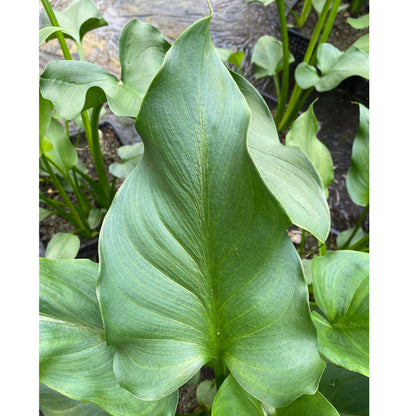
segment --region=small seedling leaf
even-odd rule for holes
[[[342,52],[332,45],[328,43],[324,43],[318,46],[317,59],[317,66],[321,72],[320,76],[314,67],[304,62],[298,65],[295,71],[295,77],[296,81],[302,89],[307,89],[314,86],[318,92],[328,91],[336,87],[344,80],[354,75],[369,79],[369,58],[368,54],[353,46]]]
[[[202,405],[207,406],[205,407],[211,408],[216,394],[217,393],[217,389],[215,381],[209,380],[203,380],[199,385],[196,393],[198,402]]]
[[[319,174],[324,187],[326,196],[328,195],[328,186],[333,182],[334,174],[333,162],[329,151],[325,145],[317,138],[316,134],[318,130],[318,123],[313,110],[314,101],[309,107],[307,111],[302,114],[295,120],[286,136],[286,144],[289,146],[295,146],[300,148],[307,155]]]
[[[80,246],[80,241],[78,237],[70,233],[63,233],[61,232],[54,235],[49,242],[46,248],[45,254],[45,258],[50,259],[73,259],[77,256]]]

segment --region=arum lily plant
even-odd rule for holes
[[[317,21],[302,62],[295,69],[295,84],[289,96],[289,84],[290,66],[294,61],[289,49],[289,42],[284,0],[275,0],[279,16],[281,41],[269,36],[261,37],[253,50],[252,62],[256,70],[256,79],[271,76],[275,84],[278,103],[274,119],[279,132],[288,130],[298,115],[304,103],[314,90],[321,92],[328,91],[336,87],[344,80],[354,75],[369,79],[369,68],[368,54],[364,50],[363,42],[353,45],[345,51],[340,51],[327,41],[338,12],[341,7],[341,0],[312,1],[318,16]],[[303,10],[310,12],[310,2],[305,1]],[[265,5],[271,4],[273,2],[259,0]],[[265,59],[265,54],[272,58],[273,59]],[[267,52],[258,53],[260,49]]]
[[[86,260],[40,259],[40,409],[48,416],[63,410],[71,414],[164,416],[176,414],[179,387],[197,378],[202,365],[212,366],[216,381],[199,388],[200,415],[298,415],[313,409],[314,415],[335,416],[340,414],[328,398],[342,404],[343,394],[330,396],[324,361],[331,362],[330,371],[340,371],[339,381],[358,373],[368,376],[368,254],[346,250],[313,259],[311,269],[316,309],[311,315],[308,288],[300,258],[287,234],[287,228],[295,223],[325,242],[329,231],[329,213],[321,177],[302,149],[281,144],[269,109],[256,89],[241,75],[229,71],[215,49],[209,36],[212,13],[186,29],[171,46],[161,41],[168,51],[142,91],[143,78],[127,70],[122,86],[102,71],[96,82],[74,87],[74,95],[83,96],[74,106],[74,114],[103,97],[117,109],[124,87],[136,100],[136,128],[143,140],[144,153],[117,193],[103,221],[99,242],[99,264]],[[146,43],[155,29],[134,20],[125,27],[145,28],[140,41]],[[61,65],[69,74],[87,63]],[[338,338],[349,344],[342,348],[333,340]],[[331,272],[338,262],[343,267],[335,273]],[[88,64],[91,74],[99,69]],[[53,77],[44,76],[46,84]]]

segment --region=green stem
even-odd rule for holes
[[[77,210],[84,225],[87,223],[87,217],[90,206],[89,202],[84,195],[78,185],[78,181],[74,182],[71,177],[68,171],[65,171],[58,166],[53,160],[48,160],[49,163],[56,168],[67,182],[74,192],[74,193],[79,204],[79,210]]]
[[[99,138],[99,120],[102,104],[93,108],[91,114],[91,126],[90,124],[91,143],[90,147],[93,158],[96,171],[98,177],[98,181],[104,192],[108,200],[108,206],[105,206],[105,209],[109,207],[111,203],[110,197],[111,193],[111,187],[108,179],[106,170],[102,154],[101,149]]]
[[[319,247],[319,254],[320,256],[324,256],[326,253],[326,248],[327,248],[325,243],[322,243]]]
[[[215,379],[217,391],[225,379],[227,374],[226,373],[226,368],[224,364],[221,359],[214,358],[212,361],[213,366],[215,375]]]
[[[311,59],[311,63],[315,65],[316,56],[319,45],[326,42],[328,38],[332,28],[337,15],[341,0],[334,0],[334,3],[328,17],[328,19],[323,30],[317,46],[314,50],[314,52]]]
[[[56,176],[51,167],[45,155],[42,155],[43,163],[47,170],[49,175],[51,178],[59,193],[70,212],[76,223],[80,228],[85,229],[86,228],[77,211],[61,184],[59,180]]]
[[[361,238],[358,242],[354,243],[351,247],[347,248],[350,250],[357,251],[362,251],[366,250],[369,251],[369,246],[368,248],[369,240],[369,234],[366,234],[365,236]]]
[[[363,1],[364,0],[353,0],[351,6],[351,11],[354,13],[358,13],[362,5]]]
[[[302,229],[301,241],[299,249],[299,254],[300,258],[302,258],[305,244],[305,238],[306,236],[305,229]]]
[[[361,225],[365,219],[369,211],[369,204],[367,204],[358,221],[356,224],[352,233],[350,236],[340,249],[342,250],[346,249],[356,234]]]
[[[279,103],[280,100],[280,87],[279,83],[278,76],[276,73],[272,78],[274,82],[276,91],[276,96]]]
[[[76,43],[78,51],[79,59],[80,61],[84,61],[85,59],[83,49],[81,41],[80,43]]]
[[[301,15],[297,21],[296,25],[297,27],[301,27],[305,24],[306,20],[309,15],[311,8],[312,4],[312,0],[305,0],[301,14]]]
[[[287,101],[289,84],[289,60],[290,56],[289,47],[289,42],[286,21],[286,17],[284,7],[284,0],[276,0],[278,12],[280,23],[280,29],[282,41],[283,49],[283,65],[282,84],[280,94],[280,100],[278,101],[278,105],[275,118],[276,123],[281,117],[285,109]]]
[[[313,33],[303,60],[307,64],[309,64],[318,41],[319,35],[324,25],[332,0],[326,0],[325,4],[321,13],[319,17]],[[278,131],[282,131],[288,127],[288,120],[293,117],[294,109],[296,106],[299,98],[303,89],[296,83],[293,89],[288,105],[284,114],[275,121],[277,121]]]
[[[64,56],[66,60],[72,60],[72,58],[68,47],[65,41],[64,35],[63,35],[62,31],[57,31],[56,33],[58,41],[61,47]],[[59,27],[59,24],[52,8],[48,0],[42,0],[42,3],[44,7],[50,21],[53,26]]]

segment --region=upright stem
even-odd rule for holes
[[[62,31],[57,31],[56,33],[58,41],[61,47],[64,56],[66,60],[72,60],[72,58],[64,37]],[[51,6],[48,0],[42,0],[42,3],[44,7],[50,21],[53,26],[59,27],[59,24]]]
[[[321,13],[319,17],[304,57],[303,62],[309,64],[316,46],[319,36],[326,19],[332,0],[326,0],[325,4]],[[296,83],[293,90],[285,114],[277,120],[278,124],[278,131],[282,131],[288,127],[288,121],[292,116],[294,109],[302,91],[303,91],[301,87]]]
[[[64,56],[66,60],[73,60],[69,50],[62,32],[57,30],[57,35],[58,41],[60,45]],[[52,24],[53,25],[59,27],[59,23],[51,6],[48,0],[42,0],[42,3],[49,18]],[[85,131],[86,133],[88,143],[92,142],[91,133],[91,128],[89,119],[88,114],[85,109],[81,114]],[[79,55],[80,53],[80,58],[84,59],[83,58],[82,46],[78,45]],[[95,161],[94,154],[92,153],[93,160]]]
[[[317,46],[314,51],[313,55],[310,62],[314,63],[317,50],[319,45],[326,42],[328,38],[333,25],[336,18],[341,1],[342,0],[334,0],[334,3],[330,12],[328,18]]]
[[[61,184],[59,180],[56,176],[51,167],[46,157],[43,155],[41,155],[42,161],[47,170],[49,175],[52,179],[59,193],[69,210],[74,220],[79,227],[84,230],[86,228],[77,211]]]
[[[369,211],[369,205],[368,203],[364,210],[354,228],[353,232],[343,246],[340,248],[341,250],[346,249],[356,234],[361,225],[365,219]]]
[[[224,364],[221,359],[214,358],[212,361],[214,369],[215,378],[217,389],[217,391],[225,379],[226,377],[226,368]]]
[[[92,109],[91,115],[90,136],[90,141],[88,141],[90,147],[94,162],[96,171],[98,177],[98,181],[108,199],[110,198],[111,191],[110,193],[111,188],[108,179],[99,141],[99,118],[102,106],[103,105],[98,105]],[[106,207],[107,209],[112,201],[108,201],[108,206]]]
[[[305,0],[301,14],[300,18],[297,20],[296,25],[298,27],[300,27],[304,25],[309,14],[311,9],[312,4],[312,0]]]
[[[299,254],[300,258],[302,258],[305,244],[305,237],[306,239],[305,229],[302,229],[301,241],[299,249]]]
[[[287,101],[289,82],[289,60],[290,56],[288,34],[287,29],[285,12],[284,5],[284,0],[276,0],[278,12],[280,23],[280,28],[283,47],[283,65],[282,84],[280,94],[280,98],[277,109],[275,120],[279,120],[285,109]]]

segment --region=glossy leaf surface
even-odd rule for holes
[[[251,60],[255,67],[255,77],[258,79],[269,76],[274,76],[283,69],[283,45],[281,41],[272,36],[266,35],[259,38],[253,49],[252,59]],[[295,60],[292,54],[290,54],[289,63],[295,62]]]
[[[222,384],[214,400],[212,412],[212,416],[221,416],[225,415],[230,416],[264,416],[263,408],[259,400],[256,399],[245,391],[235,380],[230,374]]]
[[[41,90],[44,97],[52,101],[60,115],[68,120],[72,120],[83,110],[107,101],[111,110],[118,116],[136,117],[144,95],[151,81],[163,62],[164,56],[170,45],[159,31],[148,23],[132,20],[124,27],[120,36],[119,47],[119,54],[122,71],[120,80],[102,68],[89,62],[73,61],[52,61],[47,64],[40,80]]]
[[[80,400],[96,404],[115,416],[127,416],[136,415],[161,416],[174,415],[177,401],[177,392],[159,402],[143,402],[119,386],[113,372],[113,362],[114,348],[106,345],[101,318],[95,291],[99,265],[89,260],[54,260],[40,259],[40,378],[41,382],[75,400]]]
[[[359,128],[352,147],[351,165],[347,173],[346,183],[348,192],[351,198],[357,205],[366,206],[369,202],[369,110],[363,104],[358,104],[360,109],[360,117]]]
[[[322,241],[326,240],[330,227],[329,209],[326,201],[321,179],[319,175],[311,162],[301,149],[292,146],[285,146],[280,143],[274,121],[266,104],[255,88],[246,80],[237,74],[233,74],[234,79],[243,94],[250,109],[251,115],[247,137],[247,144],[249,153],[265,184],[282,206],[294,224],[309,231]]]
[[[79,44],[86,33],[94,29],[108,25],[105,20],[100,14],[97,8],[92,0],[74,0],[65,10],[61,11],[54,9],[54,13],[60,26],[65,29],[63,31],[64,35],[71,38]],[[41,16],[42,25],[48,27],[52,25],[44,9],[42,9]],[[50,37],[51,38],[56,37],[53,32]]]
[[[369,79],[369,55],[353,46],[351,46],[344,53],[329,43],[323,43],[318,47],[317,58],[317,66],[320,71],[319,75],[316,68],[303,62],[296,67],[295,74],[296,81],[302,89],[307,89],[314,86],[318,92],[328,91],[338,86],[344,80],[354,75]]]
[[[316,312],[312,312],[313,320],[318,332],[318,349],[324,356],[332,362],[347,369],[361,373],[367,376],[369,375],[369,254],[360,252],[344,250],[335,252],[331,252],[322,257],[315,257],[312,262],[312,274],[314,294],[317,303],[325,317]]]
[[[328,195],[328,186],[333,182],[334,174],[333,162],[329,151],[325,145],[317,138],[316,134],[318,130],[318,123],[313,110],[313,102],[309,107],[307,111],[302,114],[295,120],[286,136],[286,144],[289,146],[296,146],[303,150],[309,158],[319,174],[323,183],[326,195]]]
[[[299,258],[287,235],[288,218],[264,185],[247,152],[247,133],[251,114],[245,100],[230,74],[214,50],[209,33],[210,18],[204,18],[192,25],[176,40],[147,93],[136,122],[136,127],[145,144],[144,158],[121,187],[104,221],[99,240],[100,266],[98,293],[108,342],[116,348],[114,370],[121,385],[142,399],[157,399],[171,393],[193,376],[202,365],[213,359],[222,360],[238,382],[253,395],[275,405],[286,403],[304,392],[314,392],[324,365],[316,351],[314,327],[310,323],[306,285],[303,279]]]
[[[48,387],[42,383],[40,383],[39,392],[39,407],[44,416],[111,416],[110,414],[94,404],[74,400]]]
[[[287,406],[280,408],[276,409],[275,416],[339,416],[338,411],[334,407],[320,392],[317,392],[313,395],[304,395],[300,397]]]
[[[369,416],[369,378],[361,374],[349,371],[328,362],[326,368],[322,376],[319,387],[319,391],[329,400],[342,416]]]

